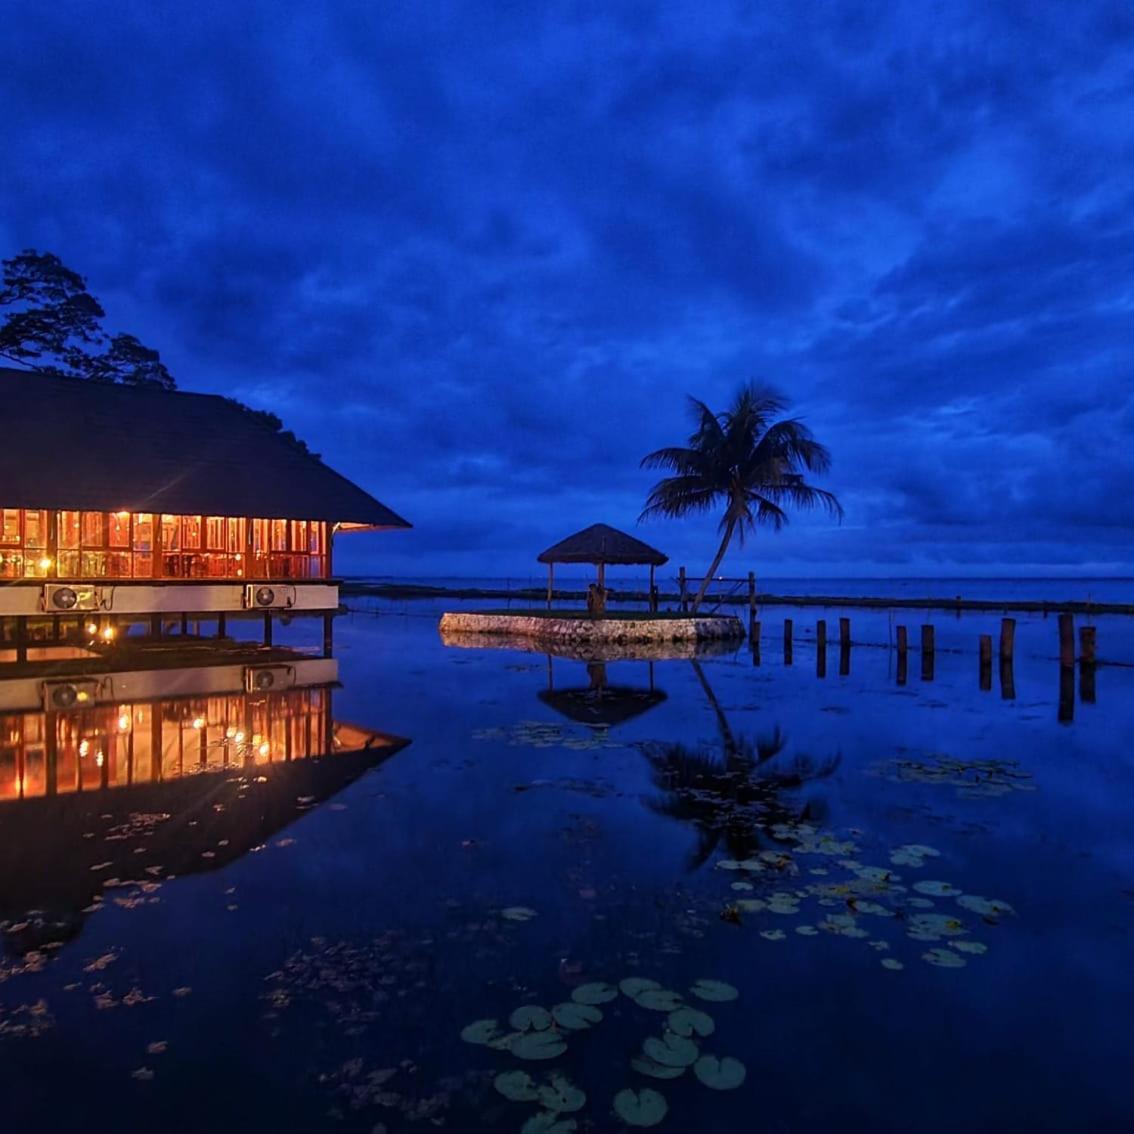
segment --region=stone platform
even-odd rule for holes
[[[568,643],[578,646],[639,643],[644,644],[730,642],[739,642],[745,638],[744,624],[735,616],[632,617],[598,618],[582,615],[572,617],[569,612],[557,615],[468,612],[448,612],[442,615],[439,628],[442,636],[463,637],[470,635],[529,640],[545,643]]]

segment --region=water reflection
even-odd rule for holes
[[[788,738],[778,727],[763,736],[753,737],[735,734],[701,666],[695,660],[692,665],[716,719],[720,749],[676,743],[655,743],[644,746],[654,783],[664,794],[648,802],[653,811],[692,824],[697,831],[697,845],[691,857],[691,867],[703,865],[722,844],[731,858],[746,859],[764,847],[768,832],[778,824],[822,820],[827,810],[821,799],[800,799],[801,789],[834,773],[841,759],[837,756],[817,760],[804,753],[781,759],[788,746]]]
[[[667,699],[666,693],[655,686],[653,662],[648,663],[648,685],[644,687],[625,684],[612,684],[608,682],[606,662],[591,661],[587,663],[588,685],[556,688],[554,684],[553,660],[548,656],[548,687],[537,694],[540,700],[568,719],[593,727],[612,727],[639,716]]]
[[[339,672],[336,659],[295,656],[269,665],[232,663],[51,679],[28,677],[0,680],[0,922],[7,951],[17,953],[76,935],[84,918],[105,900],[145,903],[158,884],[175,876],[221,867],[262,844],[307,809],[331,797],[372,766],[406,746],[407,740],[333,718],[332,703]]]

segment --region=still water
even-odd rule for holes
[[[293,688],[276,691],[190,674],[181,688],[123,680],[104,709],[38,711],[12,690],[0,707],[0,1116],[50,1130],[495,1131],[617,1131],[652,1122],[672,1131],[1130,1130],[1128,1022],[1134,997],[1133,668],[1100,666],[1092,691],[1060,683],[1050,622],[1024,622],[1010,684],[981,689],[974,645],[994,621],[942,619],[932,680],[922,680],[915,654],[900,686],[885,614],[862,623],[847,666],[834,644],[822,677],[803,611],[791,666],[783,664],[780,611],[767,613],[760,652],[598,662],[440,641],[432,607],[401,604],[336,620],[334,675],[297,668]],[[1129,631],[1099,626],[1099,656],[1128,652]]]

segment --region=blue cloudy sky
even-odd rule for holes
[[[342,568],[390,573],[528,574],[540,548],[595,519],[630,528],[693,567],[710,558],[712,523],[635,522],[652,475],[637,468],[644,452],[685,435],[684,393],[722,404],[742,379],[759,377],[785,392],[834,454],[827,482],[847,508],[842,526],[808,518],[737,551],[725,568],[812,574],[1134,573],[1134,325],[1134,11],[1128,3],[947,2],[571,3],[116,3],[4,4],[1,253],[49,248],[86,276],[113,326],[158,346],[183,388],[231,393],[278,413],[330,461],[416,523],[413,533],[343,539]]]

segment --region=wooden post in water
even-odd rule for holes
[[[1092,626],[1085,626],[1080,628],[1080,677],[1079,692],[1080,700],[1084,703],[1094,703],[1096,699],[1096,628]]]
[[[680,566],[679,572],[680,609],[683,613],[687,611],[686,584],[686,570],[684,566]]]
[[[816,622],[816,668],[817,676],[821,678],[826,677],[827,647],[826,621],[821,619]]]
[[[1060,646],[1059,660],[1061,668],[1073,667],[1075,662],[1074,633],[1074,622],[1073,615],[1069,613],[1061,613],[1058,617],[1058,623]]]
[[[330,658],[333,653],[333,640],[334,612],[325,612],[323,618],[323,658]]]
[[[906,625],[899,625],[895,628],[897,655],[897,685],[906,685],[908,673],[908,633]]]
[[[921,628],[921,680],[926,681],[932,681],[934,677],[935,651],[935,627],[931,624],[923,624]]]
[[[748,598],[749,630],[750,638],[752,633],[752,628],[755,624],[756,612],[756,588],[754,572],[750,571],[748,574]]]
[[[753,666],[759,666],[761,663],[761,643],[760,639],[761,631],[761,623],[758,621],[752,621],[750,628],[749,639],[753,662]]]
[[[999,642],[999,655],[1002,663],[1006,660],[1011,664],[1014,652],[1015,618],[1002,618]]]
[[[549,562],[548,567],[548,578],[546,604],[548,610],[552,609],[553,595],[553,576],[554,564]]]
[[[1012,655],[1008,654],[1000,656],[999,663],[999,677],[1001,692],[1002,700],[1011,700],[1015,698],[1014,674]]]
[[[980,635],[979,644],[979,686],[982,691],[990,691],[992,682],[991,677],[992,641],[991,635]]]
[[[1059,701],[1057,719],[1059,723],[1067,724],[1073,722],[1074,712],[1075,686],[1074,681],[1074,667],[1061,664],[1059,672]]]
[[[265,611],[263,615],[263,645],[270,648],[273,644],[273,631],[272,616],[270,611]]]
[[[840,645],[839,666],[839,674],[844,677],[850,675],[850,653],[851,649],[850,622],[849,617],[840,617],[839,622]]]
[[[217,620],[217,627],[216,636],[223,639],[226,635],[226,614],[223,612],[219,612]]]
[[[1082,626],[1079,633],[1080,647],[1080,663],[1084,666],[1093,666],[1096,662],[1096,626]]]
[[[658,609],[658,593],[655,581],[655,565],[650,563],[649,582],[649,609],[651,613],[657,613]]]
[[[783,642],[784,664],[791,665],[793,658],[793,620],[789,618],[784,620],[783,631]]]

